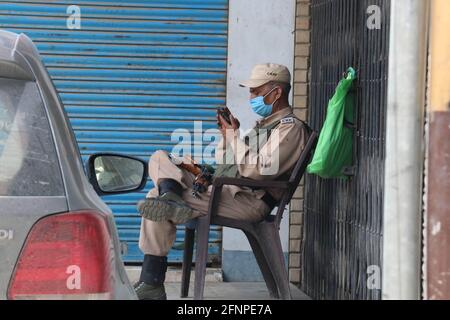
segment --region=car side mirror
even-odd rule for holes
[[[90,156],[87,162],[87,174],[90,182],[94,188],[98,195],[110,195],[135,192],[142,190],[145,186],[148,176],[147,163],[140,159],[134,157],[117,154],[105,153],[99,153]]]

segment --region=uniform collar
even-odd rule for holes
[[[284,108],[273,114],[269,116],[258,121],[257,122],[257,126],[259,127],[263,127],[268,126],[274,123],[279,121],[289,115],[293,113],[293,109],[290,107],[286,108]]]

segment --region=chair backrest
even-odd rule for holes
[[[278,228],[281,222],[285,207],[288,205],[300,182],[312,157],[313,153],[318,141],[318,134],[314,131],[312,131],[304,148],[292,172],[288,182],[288,187],[284,193],[282,197],[278,206],[278,210],[275,217],[275,223]]]

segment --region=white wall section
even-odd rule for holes
[[[295,7],[295,0],[229,0],[229,19],[227,89],[227,105],[233,113],[239,118],[243,130],[247,130],[253,127],[258,116],[250,110],[248,89],[239,87],[239,83],[249,77],[252,67],[258,63],[272,62],[286,65],[293,74],[294,53]],[[225,229],[223,233],[223,249],[228,250],[240,250],[251,251],[250,247],[242,232],[229,229]],[[286,211],[281,228],[282,242],[284,250],[288,250],[289,217]]]

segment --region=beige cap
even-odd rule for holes
[[[250,79],[239,84],[241,87],[256,88],[266,84],[271,81],[275,81],[290,84],[291,80],[291,75],[288,68],[282,65],[270,63],[264,64],[259,64],[254,67],[252,71]]]

